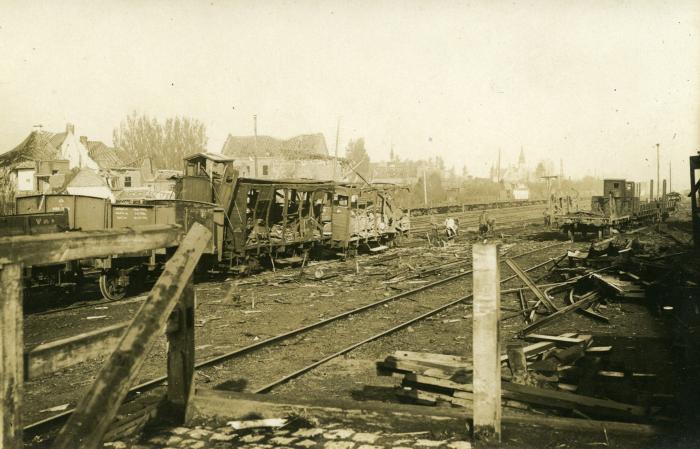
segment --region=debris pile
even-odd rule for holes
[[[509,345],[507,353],[502,355],[502,406],[513,409],[539,411],[565,416],[632,421],[660,420],[662,409],[645,404],[632,404],[595,396],[588,393],[595,390],[593,385],[607,379],[616,380],[629,374],[611,370],[607,363],[607,356],[612,350],[612,346],[594,346],[592,336],[573,333],[565,333],[557,336],[534,334],[526,338],[533,343],[526,345]],[[472,409],[473,403],[472,364],[470,359],[458,356],[408,351],[397,351],[377,363],[378,375],[401,377],[401,384],[396,390],[397,396],[403,401],[426,405],[437,405],[444,404]],[[653,379],[654,374],[632,373],[633,378]]]

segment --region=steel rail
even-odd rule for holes
[[[199,369],[242,355],[270,344],[322,326],[338,320],[410,295],[418,293],[470,274],[474,271],[468,270],[448,277],[383,299],[333,316],[319,321],[260,341],[214,357],[196,363],[194,368]],[[42,427],[69,417],[75,409],[70,409],[61,413],[30,424],[24,427],[24,431],[29,432]],[[136,392],[152,388],[167,380],[167,376],[160,376],[132,387],[128,392],[132,394]],[[518,258],[566,244],[570,241],[564,241],[538,248],[510,257],[511,259]],[[552,259],[546,261],[524,271],[529,271],[549,263]],[[518,277],[514,275],[500,281],[503,283]]]
[[[269,392],[274,388],[291,380],[331,360],[347,353],[361,346],[395,332],[415,323],[456,305],[473,297],[473,293],[449,302],[411,319],[347,347],[300,369],[253,391],[253,393],[257,394]],[[528,272],[540,267],[552,260],[550,259],[542,263],[528,268],[522,271]],[[501,285],[518,276],[514,275],[500,281]]]

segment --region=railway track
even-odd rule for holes
[[[291,372],[272,379],[265,379],[249,387],[251,391],[266,392],[320,365],[367,343],[381,338],[465,301],[472,295],[461,296],[444,303],[445,294],[454,295],[449,293],[449,285],[455,281],[465,277],[472,273],[471,267],[449,263],[434,267],[434,273],[457,268],[461,271],[423,285],[335,315],[301,327],[267,338],[246,346],[197,362],[195,368],[201,372],[217,364],[220,372],[228,374],[245,375],[244,371],[250,371],[248,378],[261,380],[259,359],[247,362],[248,370],[227,370],[225,366],[227,362],[257,355],[263,350],[263,356],[267,358],[271,356],[277,360],[289,359],[296,363],[296,358],[292,355],[274,355],[270,353],[276,349],[285,352],[290,345],[275,345],[296,336],[305,335],[305,340],[320,343],[317,354],[330,354],[317,360],[307,363]],[[331,340],[345,341],[354,337],[352,330],[345,326],[357,317],[361,317],[365,321],[379,324],[379,329],[372,329],[372,333],[360,341],[339,350],[335,348],[329,351],[324,345]],[[71,409],[59,414],[33,423],[25,427],[25,431],[33,433],[59,423],[72,413]],[[161,384],[167,377],[161,376],[142,383],[132,388],[132,393],[145,391]],[[511,257],[519,258],[536,253],[551,250],[567,242],[558,243],[542,246]],[[385,321],[380,315],[391,312],[399,322],[388,328],[381,328]],[[330,331],[334,338],[314,338],[313,333]],[[553,259],[548,259],[525,270],[532,271],[545,265]],[[236,369],[247,365],[244,363],[236,363]],[[402,299],[411,299],[409,308]],[[463,292],[466,286],[459,284],[458,289]],[[507,282],[516,276],[510,276],[501,282]]]
[[[452,213],[429,215],[411,218],[411,233],[419,233],[431,230],[436,226],[441,227],[447,217],[459,219],[459,225],[461,229],[473,227],[477,227],[479,223],[479,218],[482,212],[486,211],[490,218],[495,218],[497,226],[507,225],[524,222],[542,221],[542,217],[543,205],[539,204],[519,207],[478,210],[459,213]]]

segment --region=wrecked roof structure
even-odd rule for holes
[[[222,148],[222,154],[237,158],[241,158],[254,156],[263,157],[279,157],[289,159],[310,159],[325,158],[329,156],[325,138],[322,133],[295,136],[285,140],[267,136],[228,136]]]
[[[5,165],[15,164],[24,161],[30,161],[44,159],[59,159],[59,151],[54,142],[58,142],[58,146],[62,141],[60,136],[62,135],[65,140],[65,133],[61,133],[57,134],[44,131],[35,131],[30,133],[22,142],[12,149],[0,155],[0,164]]]
[[[129,162],[125,160],[123,152],[115,148],[109,147],[101,141],[87,141],[88,152],[95,162],[99,165],[100,169],[111,169],[123,167],[129,165]]]

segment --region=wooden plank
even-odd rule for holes
[[[460,368],[471,364],[469,360],[459,356],[423,352],[403,351],[396,350],[391,356],[398,360],[401,359],[409,360],[439,366],[452,366],[456,368]]]
[[[551,335],[539,334],[531,334],[524,337],[526,340],[530,341],[551,342],[558,346],[564,347],[568,347],[574,345],[581,345],[585,342],[582,338],[555,336]]]
[[[117,411],[159,334],[164,328],[169,315],[175,307],[197,263],[211,236],[210,232],[203,226],[197,223],[193,225],[175,254],[165,265],[164,270],[110,358],[103,366],[89,391],[79,403],[68,421],[56,438],[52,447],[56,449],[94,449],[99,445],[114,418]]]
[[[522,335],[527,335],[536,329],[552,322],[571,312],[580,308],[585,308],[600,298],[599,294],[594,291],[583,296],[582,299],[573,304],[567,306],[549,315],[538,320],[522,329],[519,334]]]
[[[175,324],[169,327],[170,332],[166,332],[168,340],[167,370],[168,384],[168,400],[171,405],[169,412],[169,418],[180,423],[184,422],[185,411],[191,392],[194,370],[195,343],[194,334],[194,317],[195,293],[191,275],[181,295],[178,305],[169,319]]]
[[[609,323],[609,318],[592,309],[590,306],[584,309],[579,309],[576,311],[597,320]],[[571,289],[568,295],[565,295],[566,300],[568,305],[575,303],[576,301],[574,294],[574,289]]]
[[[299,415],[316,418],[321,424],[330,423],[357,424],[368,428],[404,432],[408,429],[444,431],[463,431],[472,413],[468,410],[373,401],[357,401],[341,399],[312,400],[286,397],[279,395],[264,395],[197,388],[188,408],[188,425],[207,420],[215,419],[223,421],[244,419],[250,416],[256,416],[262,419],[293,415]],[[516,425],[533,426],[561,431],[566,430],[602,434],[604,427],[609,435],[649,436],[661,435],[669,431],[664,427],[640,424],[538,415],[534,416],[511,412],[505,409],[502,417],[504,425]]]
[[[545,293],[542,292],[537,286],[521,268],[511,259],[506,259],[506,263],[511,269],[525,284],[530,290],[534,293],[538,300],[542,302],[550,313],[555,312],[557,308],[550,300]]]
[[[491,244],[474,244],[473,249],[473,347],[474,405],[474,437],[477,441],[489,444],[501,441],[501,386],[500,333],[500,274],[498,246]]]
[[[455,397],[447,394],[432,392],[427,392],[419,389],[407,388],[401,388],[396,391],[396,395],[419,403],[430,405],[434,405],[441,402],[460,406],[472,410],[473,408],[473,399],[464,397]]]
[[[26,369],[25,374],[25,380],[33,379],[82,362],[108,354],[115,348],[128,324],[129,323],[119,323],[114,325],[104,328],[63,339],[39,345],[24,353],[24,357]]]
[[[570,410],[574,409],[602,416],[628,419],[632,418],[637,419],[646,416],[646,409],[640,406],[622,403],[616,401],[591,397],[563,391],[549,390],[533,386],[515,384],[510,382],[502,382],[502,397],[541,406]],[[461,383],[459,391],[473,392],[473,386]],[[463,395],[457,392],[453,393],[458,397]]]
[[[22,432],[22,419],[21,415],[23,396],[23,311],[22,266],[18,264],[10,264],[0,267],[0,447],[4,449],[23,449]]]
[[[0,237],[0,265],[15,263],[21,263],[27,266],[53,264],[73,260],[106,256],[114,254],[128,253],[176,246],[181,239],[182,234],[181,227],[174,225],[149,225],[114,230],[56,233],[33,236]]]

